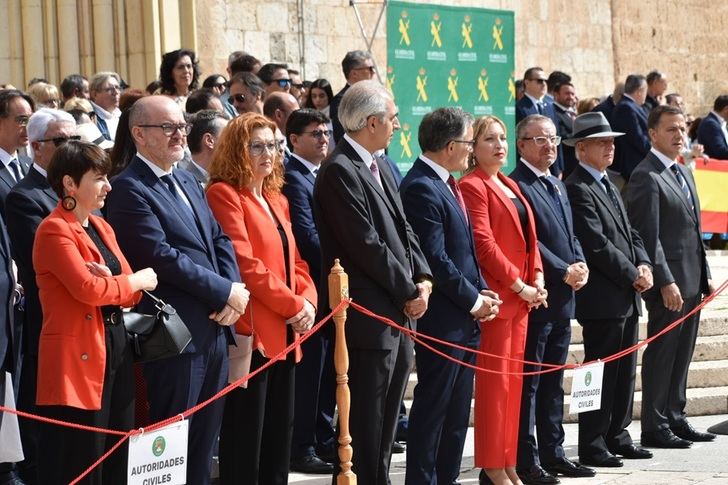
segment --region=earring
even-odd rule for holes
[[[70,211],[74,210],[76,206],[77,202],[75,198],[69,195],[66,195],[62,200],[62,206],[65,210]]]

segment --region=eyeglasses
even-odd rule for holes
[[[360,67],[352,68],[352,70],[367,70],[372,74],[374,74],[376,70],[377,69],[373,66],[364,66]]]
[[[236,95],[231,95],[230,98],[234,101],[240,103],[245,103],[246,99],[246,97],[242,94],[234,94]]]
[[[227,82],[218,82],[220,83],[216,83],[211,87],[219,89],[223,89],[227,87]]]
[[[28,125],[29,120],[30,116],[26,115],[20,115],[15,117],[15,121],[20,127],[24,127]]]
[[[332,136],[332,130],[312,130],[314,131],[307,132],[303,132],[300,134],[309,134],[313,137],[319,139],[324,137],[329,138]]]
[[[109,87],[103,88],[99,90],[108,94],[112,94],[116,92],[121,92],[121,87],[119,86],[111,86]]]
[[[277,83],[279,87],[283,88],[287,87],[291,85],[291,80],[289,79],[274,79],[270,82],[273,83]]]
[[[302,89],[304,89],[304,84],[302,83],[298,84],[291,84],[291,87],[301,90]]]
[[[540,78],[528,78],[530,79],[525,79],[529,81],[534,81],[540,84],[544,84],[548,81],[546,79]]]
[[[268,143],[256,142],[250,144],[249,148],[251,155],[255,156],[259,156],[266,152],[273,154],[277,152],[280,152],[282,147],[280,143],[277,141]]]
[[[533,140],[536,145],[541,147],[546,145],[549,143],[553,144],[554,146],[558,146],[561,141],[561,136],[554,136],[550,137],[544,136],[538,136],[536,137],[525,137],[521,139],[526,140]]]
[[[141,124],[136,126],[146,128],[161,128],[165,136],[170,137],[178,130],[185,136],[191,132],[192,126],[191,124],[183,123],[176,124],[170,123],[164,123],[160,124]]]
[[[454,139],[449,141],[452,141],[450,142],[466,144],[468,150],[473,150],[473,149],[475,142],[474,140],[460,140]]]
[[[35,140],[38,142],[51,142],[57,147],[61,146],[70,140],[77,141],[81,140],[81,136],[75,135],[74,136],[64,137],[57,137],[49,139],[43,139]]]

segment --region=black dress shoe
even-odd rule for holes
[[[683,449],[691,447],[692,443],[691,441],[676,436],[668,427],[657,431],[649,432],[642,432],[641,437],[641,445],[645,447],[662,448],[676,448]]]
[[[528,470],[520,469],[516,470],[518,476],[524,485],[542,485],[559,484],[560,480],[545,470],[541,466],[535,465]]]
[[[492,481],[487,475],[484,469],[481,469],[480,473],[479,474],[479,485],[494,485]]]
[[[400,454],[405,452],[406,450],[405,445],[397,441],[394,441],[392,447],[392,453],[395,454]]]
[[[648,459],[653,457],[653,453],[648,450],[632,443],[632,444],[611,448],[608,450],[612,453],[616,455],[620,455],[626,459]]]
[[[554,461],[543,465],[543,467],[552,475],[560,474],[565,476],[574,478],[587,477],[592,477],[596,475],[596,471],[564,457]]]
[[[334,468],[332,464],[324,461],[315,455],[309,455],[307,456],[291,460],[289,470],[301,473],[312,474],[331,474]]]
[[[686,421],[681,426],[675,426],[670,428],[674,435],[685,440],[696,442],[707,442],[712,441],[716,438],[715,434],[707,432],[700,432],[693,428],[691,424]]]
[[[592,456],[580,456],[580,462],[587,465],[599,467],[623,467],[623,461],[617,457],[610,453],[604,453],[604,454]]]

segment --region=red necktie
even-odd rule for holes
[[[446,182],[452,191],[464,215],[466,222],[468,222],[468,216],[463,197],[461,192],[453,176],[451,174]]]

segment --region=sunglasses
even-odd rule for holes
[[[273,83],[277,83],[279,87],[283,88],[288,87],[292,84],[290,79],[274,79],[270,82]]]
[[[301,90],[305,88],[304,84],[300,83],[301,84],[291,84],[291,87]]]
[[[529,81],[534,81],[540,84],[544,84],[548,81],[546,79],[540,78],[532,78],[528,79],[525,79]]]
[[[61,146],[70,140],[77,141],[81,140],[81,136],[75,135],[74,136],[64,137],[57,137],[49,139],[40,139],[36,142],[51,142],[57,147]]]
[[[245,103],[246,99],[246,97],[242,94],[234,94],[236,95],[231,95],[230,98],[235,102],[241,103]]]
[[[361,67],[354,68],[351,70],[367,70],[371,73],[374,74],[376,70],[377,69],[373,66],[365,66]]]
[[[319,139],[326,137],[326,138],[330,138],[332,135],[332,130],[312,130],[314,131],[306,132],[302,132],[302,134],[309,134],[313,137]]]
[[[215,83],[212,87],[214,88],[223,89],[227,87],[227,82],[220,82],[219,83]]]

